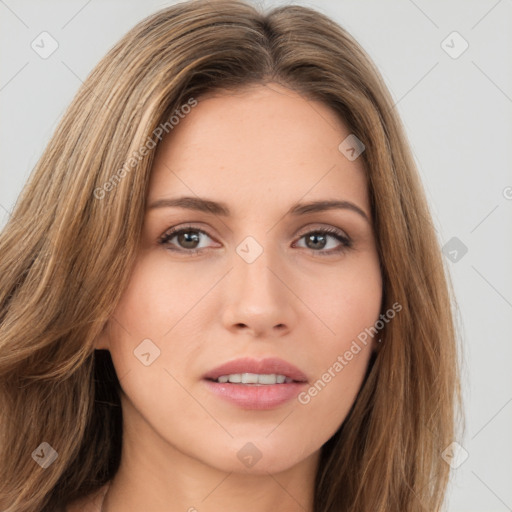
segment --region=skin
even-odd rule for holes
[[[147,209],[139,255],[129,285],[95,348],[109,350],[121,384],[124,425],[122,462],[105,500],[104,511],[266,511],[271,510],[312,511],[314,484],[320,448],[341,426],[360,388],[375,341],[366,346],[306,405],[295,399],[271,410],[244,410],[211,393],[201,380],[205,372],[237,357],[281,357],[306,373],[310,385],[317,381],[349,347],[358,334],[378,320],[382,296],[382,283],[372,223],[351,209],[330,210],[294,217],[284,215],[294,203],[337,198],[354,203],[372,219],[362,157],[350,162],[337,148],[350,133],[333,111],[322,103],[311,101],[273,82],[200,98],[199,103],[158,146],[148,193],[148,206],[157,200],[185,195],[223,201],[233,213],[228,217],[174,207]],[[176,236],[165,246],[157,242],[168,229],[189,224],[208,233],[198,235],[200,252],[192,255],[183,239]],[[329,234],[324,245],[307,245],[309,232],[333,226],[352,239],[352,246],[336,253],[344,244]],[[235,248],[249,235],[264,249],[261,255],[250,264],[238,255]],[[147,367],[133,353],[143,339],[151,339],[161,354]],[[261,459],[248,469],[236,455],[249,442],[261,452]]]

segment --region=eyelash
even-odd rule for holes
[[[299,240],[309,235],[316,234],[325,235],[329,235],[341,242],[341,246],[336,249],[332,249],[327,251],[323,250],[316,250],[305,248],[309,251],[320,256],[328,256],[337,255],[346,251],[352,247],[352,240],[337,229],[335,228],[321,228],[319,229],[310,231],[301,235]],[[193,249],[173,248],[169,242],[171,239],[180,234],[190,232],[203,234],[212,239],[212,237],[206,232],[192,226],[185,226],[181,228],[173,228],[165,233],[159,238],[158,243],[162,245],[167,245],[168,250],[189,254],[196,254],[206,249],[207,248]]]

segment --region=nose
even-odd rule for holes
[[[255,260],[249,263],[236,253],[233,258],[233,268],[226,277],[224,306],[222,316],[224,327],[234,333],[244,332],[258,338],[268,338],[281,336],[293,329],[298,317],[293,305],[298,302],[291,289],[291,277],[278,257],[265,249]]]

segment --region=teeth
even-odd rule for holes
[[[268,385],[288,383],[294,380],[283,375],[275,374],[265,374],[243,373],[241,374],[234,374],[219,376],[216,382],[223,383],[238,383],[247,384]]]
[[[244,384],[258,384],[259,378],[258,374],[248,373],[245,373],[241,374],[241,382]],[[268,384],[268,382],[263,382],[264,384]],[[272,376],[268,376],[266,377],[270,377]]]

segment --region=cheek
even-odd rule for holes
[[[172,274],[166,270],[165,261],[160,254],[140,257],[132,273],[129,284],[116,308],[108,325],[109,348],[116,372],[127,396],[138,396],[149,405],[154,399],[156,410],[161,406],[161,397],[154,397],[154,389],[166,389],[162,396],[169,398],[167,392],[173,385],[172,377],[166,370],[183,382],[184,369],[190,367],[196,357],[201,345],[204,321],[198,301],[212,285],[218,277],[200,271],[193,274],[174,270]]]
[[[379,316],[382,298],[382,286],[379,272],[369,270],[365,273],[353,273],[340,280],[338,285],[334,291],[327,293],[324,302],[328,302],[326,306],[327,316],[331,324],[333,333],[331,339],[338,346],[339,350],[348,350],[347,343],[355,338],[369,327],[374,325]]]
[[[132,339],[150,338],[156,340],[164,339],[183,317],[193,310],[199,299],[212,285],[218,277],[208,274],[200,269],[195,269],[193,273],[176,265],[170,270],[166,262],[166,255],[164,253],[154,255],[150,254],[140,258],[131,276],[129,286],[125,291],[113,315],[118,324],[113,326],[117,332],[124,327],[124,334],[129,333]]]
[[[331,276],[326,285],[318,287],[315,292],[307,292],[309,304],[315,304],[317,316],[322,320],[322,335],[316,337],[316,350],[309,349],[309,359],[312,368],[316,370],[310,386],[298,396],[298,402],[303,406],[305,414],[325,420],[324,429],[334,433],[342,422],[351,407],[364,380],[372,350],[378,338],[373,330],[379,317],[382,297],[382,280],[377,257],[373,253],[371,257],[354,260]]]
[[[371,351],[369,347],[365,347],[348,362],[342,357],[340,362],[337,354],[331,354],[329,366],[325,367],[323,373],[318,374],[318,378],[310,382],[308,387],[297,396],[297,412],[294,416],[294,421],[301,426],[300,431],[314,440],[316,444],[321,446],[336,433],[345,420],[355,400],[363,382]]]
[[[334,351],[343,352],[349,348],[350,342],[367,328],[375,324],[379,316],[382,298],[382,280],[378,258],[375,251],[352,255],[338,265],[326,270],[308,272],[299,282],[298,294],[304,301],[320,322],[322,346],[325,350],[324,354],[328,353],[332,356]]]

